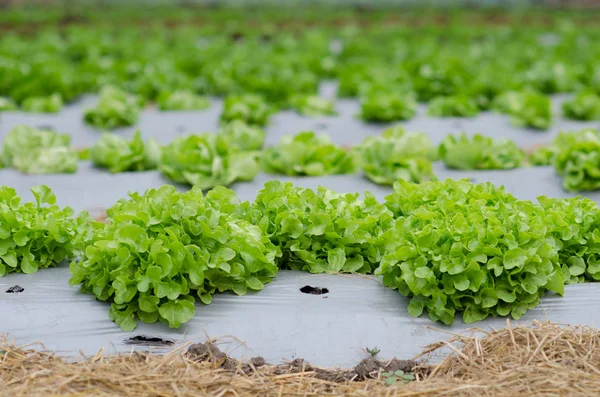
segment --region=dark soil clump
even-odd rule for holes
[[[9,288],[4,292],[8,293],[20,293],[24,291],[24,288],[18,285],[15,285]]]
[[[172,340],[164,339],[159,337],[155,337],[139,335],[125,340],[125,344],[130,345],[156,346],[171,346],[175,344]]]

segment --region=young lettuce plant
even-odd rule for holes
[[[456,95],[454,96],[440,96],[433,98],[429,104],[427,112],[429,116],[440,117],[475,117],[479,112],[479,107],[476,101],[470,97],[465,95]]]
[[[549,145],[547,146],[541,146],[535,149],[529,154],[528,158],[528,162],[533,166],[547,166],[552,165],[555,157],[558,152],[558,148],[554,145]]]
[[[519,201],[505,191],[490,184],[473,184],[467,181],[426,182],[415,184],[400,180],[395,184],[393,194],[386,198],[388,206],[397,218],[394,226],[380,236],[385,253],[376,274],[382,275],[384,286],[396,289],[411,300],[407,310],[410,315],[419,317],[426,308],[431,320],[451,324],[457,312],[462,312],[465,324],[480,321],[490,316],[511,316],[517,320],[529,309],[535,307],[546,290],[551,290],[563,295],[564,289],[563,273],[558,260],[559,242],[550,236],[553,227],[547,224],[543,207],[528,201]]]
[[[73,173],[77,170],[78,155],[77,151],[69,147],[71,137],[66,134],[59,134],[54,131],[37,129],[24,125],[16,127],[5,137],[0,154],[0,161],[7,167],[13,168],[23,173],[36,174]]]
[[[26,98],[21,105],[22,109],[27,112],[38,113],[56,113],[60,111],[64,104],[61,95],[57,93],[47,96]]]
[[[200,110],[206,109],[210,107],[211,103],[209,99],[203,96],[198,95],[190,91],[181,90],[173,92],[160,94],[158,98],[158,106],[160,110],[167,111],[177,111]]]
[[[268,173],[295,176],[319,176],[337,174],[349,174],[357,171],[353,154],[335,145],[327,135],[317,135],[313,132],[307,131],[293,136],[284,136],[276,146],[271,146],[265,150],[261,159],[263,170]]]
[[[248,124],[241,120],[234,120],[221,127],[219,134],[225,141],[229,142],[231,146],[241,151],[255,151],[263,149],[265,138],[265,131],[259,127]]]
[[[272,107],[260,96],[252,94],[239,95],[241,96],[235,95],[229,96],[225,98],[223,106],[224,106],[221,116],[221,121],[225,123],[235,120],[241,120],[251,125],[255,125],[263,127],[267,125],[270,117],[273,112]]]
[[[198,186],[202,189],[209,189],[219,185],[227,186],[236,181],[249,181],[255,178],[259,170],[256,153],[250,152],[242,152],[229,144],[227,139],[217,134],[205,133],[200,135],[192,135],[176,138],[168,145],[163,148],[159,169],[169,178],[176,182]]]
[[[16,104],[12,99],[4,97],[0,97],[0,112],[5,111],[13,111],[18,109],[17,105]]]
[[[539,93],[528,91],[518,92],[508,91],[495,98],[493,106],[494,110],[508,114],[511,118],[513,124],[517,126],[534,128],[543,130],[548,128],[552,121],[551,101],[548,97]]]
[[[406,132],[401,129],[390,129],[380,136],[367,138],[355,149],[358,154],[360,167],[368,178],[374,182],[380,184],[392,185],[396,180],[401,179],[413,182],[418,182],[429,179],[432,175],[432,165],[429,158],[433,146],[427,134]]]
[[[288,182],[269,181],[258,194],[255,201],[246,212],[244,217],[261,228],[264,234],[269,236],[273,244],[280,249],[279,267],[307,271],[314,273],[372,273],[381,258],[379,249],[374,245],[382,230],[389,228],[393,219],[392,213],[369,192],[365,192],[364,199],[360,199],[358,194],[340,194],[322,187],[315,190],[299,188]]]
[[[140,99],[118,88],[111,86],[106,86],[101,90],[99,99],[95,108],[87,109],[84,114],[84,118],[85,122],[99,129],[113,129],[124,126],[130,126],[137,123],[141,110],[141,103]]]
[[[513,141],[506,139],[500,139],[495,141],[491,138],[476,134],[471,138],[464,133],[457,135],[448,135],[442,142],[439,147],[439,154],[441,159],[449,168],[465,170],[486,169],[513,169],[521,166],[524,162],[526,158],[524,151],[517,146]]]
[[[108,317],[126,331],[132,331],[140,320],[146,323],[162,322],[175,329],[193,318],[197,299],[206,304],[211,303],[214,292],[230,291],[242,296],[249,290],[260,290],[275,277],[278,269],[275,263],[276,248],[257,226],[216,209],[196,186],[186,193],[179,193],[174,186],[164,186],[158,189],[150,189],[143,194],[133,193],[128,200],[121,200],[108,210],[109,224],[94,224],[96,229],[81,261],[71,263],[71,285],[81,284],[82,291],[93,295],[99,300],[111,303]],[[218,195],[213,194],[210,200],[219,200]]]
[[[290,104],[299,114],[311,117],[318,116],[334,115],[337,114],[334,102],[331,100],[317,96],[311,95],[298,95],[290,98]]]
[[[364,95],[361,99],[361,109],[360,118],[366,121],[377,122],[390,122],[400,120],[406,120],[410,119],[415,115],[417,104],[416,100],[412,94],[378,92],[374,91]]]
[[[145,143],[142,139],[140,131],[136,130],[133,139],[129,141],[117,135],[110,133],[104,133],[100,139],[90,148],[89,153],[92,163],[96,166],[102,168],[106,168],[112,173],[131,171],[141,171],[157,169],[161,156],[161,146],[152,138]]]
[[[558,174],[563,177],[563,188],[569,191],[582,191],[595,190],[600,188],[600,132],[592,129],[584,129],[584,130],[573,132],[561,132],[554,141],[554,145],[559,149],[554,159],[554,166]]]
[[[574,98],[563,103],[562,108],[564,117],[570,119],[589,121],[590,120],[600,120],[600,96],[594,92],[581,92],[574,97]]]
[[[87,236],[84,231],[91,221],[86,212],[75,218],[73,209],[68,207],[62,208],[56,205],[56,198],[48,186],[42,185],[31,189],[36,202],[22,203],[20,198],[14,189],[6,186],[0,187],[0,238],[2,242],[0,246],[0,277],[10,273],[19,272],[30,274],[42,269],[55,266],[64,260],[71,260],[80,254],[83,246],[83,238]]]

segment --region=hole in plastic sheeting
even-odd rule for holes
[[[56,129],[53,126],[49,125],[38,125],[37,128],[41,130],[46,130],[53,131]]]
[[[317,295],[321,295],[329,293],[329,290],[326,288],[315,287],[309,286],[308,285],[301,288],[300,289],[301,292],[307,294]]]
[[[157,337],[148,336],[140,335],[135,336],[125,340],[125,344],[130,345],[155,346],[170,346],[174,345],[174,341]]]
[[[6,293],[19,293],[24,291],[24,288],[18,285],[14,285],[6,290]]]

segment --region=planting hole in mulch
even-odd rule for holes
[[[301,288],[300,289],[301,292],[307,294],[317,295],[321,295],[329,293],[329,290],[326,288],[315,287],[309,286],[308,285]]]
[[[20,293],[24,291],[24,288],[18,285],[14,285],[6,290],[6,293]]]
[[[42,130],[53,131],[56,129],[53,126],[49,125],[38,125],[37,128]]]
[[[174,341],[158,337],[154,337],[141,335],[136,336],[132,337],[125,340],[125,344],[130,345],[155,346],[170,346],[174,345]]]

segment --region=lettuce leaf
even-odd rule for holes
[[[234,120],[221,127],[219,134],[225,141],[229,142],[231,146],[241,151],[254,151],[263,149],[265,138],[265,131],[259,127],[247,124],[241,120]]]
[[[470,97],[465,95],[457,95],[455,96],[440,96],[433,98],[429,104],[427,112],[428,115],[438,117],[475,117],[479,112],[479,107],[476,101]]]
[[[554,141],[554,145],[559,149],[554,159],[554,166],[558,174],[563,177],[563,187],[569,191],[578,191],[595,190],[600,188],[600,132],[592,129],[584,129],[584,130],[572,132],[561,132]]]
[[[362,97],[360,102],[361,106],[360,118],[366,121],[379,122],[388,122],[400,120],[406,120],[410,119],[415,115],[417,104],[416,100],[412,94],[407,94],[391,92],[379,92],[375,91],[367,94]]]
[[[440,157],[447,167],[455,169],[469,170],[480,169],[511,169],[519,167],[524,164],[526,157],[524,151],[517,146],[513,141],[506,139],[493,140],[492,138],[476,134],[471,137],[467,136],[464,132],[459,135],[448,135],[442,142],[439,147],[439,153]]]
[[[243,95],[232,95],[225,98],[223,106],[223,111],[221,115],[221,121],[226,123],[235,120],[240,120],[245,122],[250,125],[265,126],[267,125],[270,117],[274,110],[261,96],[250,94]]]
[[[162,94],[158,97],[158,106],[160,110],[173,110],[177,111],[190,110],[201,110],[209,108],[212,104],[208,98],[196,94],[191,91],[181,90]]]
[[[101,90],[99,99],[95,108],[87,109],[84,114],[84,118],[85,122],[99,129],[114,129],[118,127],[134,125],[138,121],[141,110],[141,106],[140,99],[118,88],[111,86],[106,86]]]
[[[508,91],[495,98],[493,105],[494,110],[510,115],[512,123],[517,126],[534,128],[543,130],[549,128],[552,121],[552,116],[551,103],[549,97],[536,92],[526,91],[520,92]]]
[[[291,105],[299,114],[307,116],[314,116],[333,115],[337,114],[334,102],[331,100],[317,96],[311,95],[298,95],[291,98],[290,101]]]
[[[146,143],[143,142],[140,131],[136,130],[133,138],[130,142],[120,136],[109,133],[104,133],[100,139],[90,148],[89,152],[90,158],[94,165],[101,168],[107,168],[110,172],[115,173],[129,171],[141,171],[157,169],[161,156],[161,146],[152,138]]]
[[[589,121],[590,120],[600,120],[600,96],[593,92],[581,92],[574,97],[574,98],[563,103],[562,108],[564,117],[570,119]]]
[[[24,111],[28,112],[39,113],[56,113],[60,111],[63,106],[63,101],[61,95],[57,93],[48,96],[32,97],[27,98],[22,102],[21,107]]]

